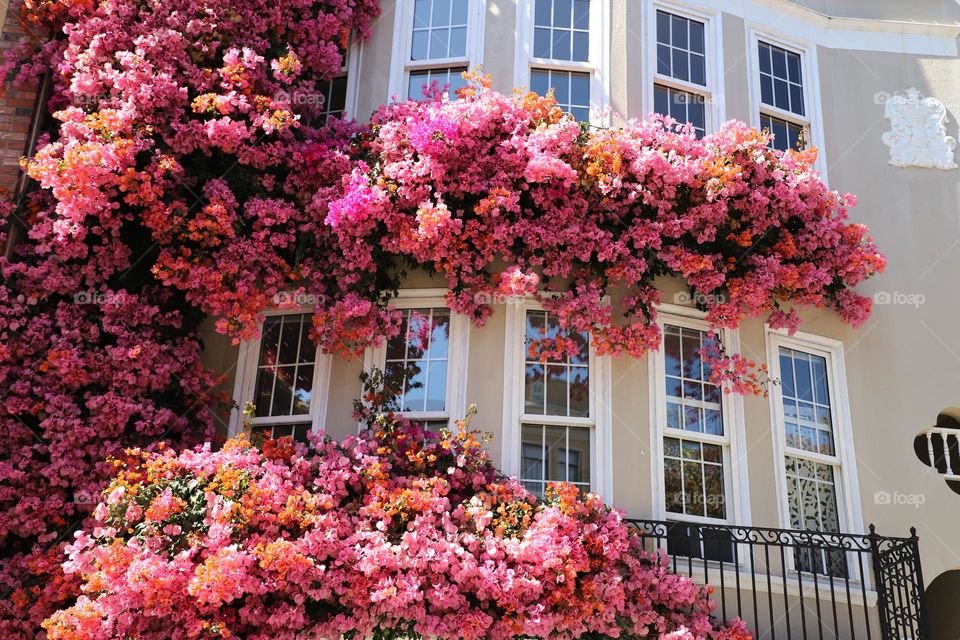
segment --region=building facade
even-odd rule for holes
[[[680,281],[662,280],[663,348],[643,359],[598,357],[585,334],[579,356],[544,363],[527,358],[526,339],[552,332],[556,322],[531,300],[493,300],[494,313],[483,328],[447,309],[441,282],[413,273],[396,302],[406,318],[401,336],[353,361],[320,354],[307,338],[310,310],[270,312],[260,339],[234,346],[210,326],[205,338],[207,365],[229,376],[225,388],[238,406],[221,430],[232,435],[243,428],[241,407],[254,404],[254,429],[299,437],[321,428],[337,438],[356,431],[352,402],[360,395],[362,371],[416,369],[398,398],[409,417],[439,427],[478,406],[474,426],[493,435],[489,450],[498,467],[540,493],[549,481],[564,480],[599,494],[633,519],[653,546],[667,549],[676,567],[716,587],[726,616],[741,614],[762,637],[890,637],[960,638],[960,519],[958,421],[938,413],[960,403],[960,344],[956,276],[960,268],[960,175],[954,150],[960,104],[960,5],[948,1],[752,0],[385,0],[371,38],[350,48],[343,74],[325,87],[328,115],[365,118],[379,105],[395,98],[419,97],[425,83],[462,84],[461,72],[481,65],[499,91],[552,89],[559,105],[579,119],[607,127],[657,110],[708,134],[730,118],[772,131],[778,149],[809,145],[819,148],[818,167],[832,188],[859,196],[852,218],[868,225],[888,259],[887,272],[861,288],[876,301],[870,321],[854,330],[829,311],[806,309],[800,331],[791,337],[753,320],[721,337],[726,348],[770,366],[769,398],[726,395],[711,383],[698,353],[709,339],[704,318]],[[923,624],[887,616],[894,609],[920,612],[907,585],[899,592],[887,584],[869,524],[885,535],[908,537],[913,526],[920,541],[923,574],[908,577],[927,587]],[[30,129],[17,121],[3,134],[8,144],[22,149]],[[27,92],[3,97],[15,116],[34,104]],[[852,537],[790,537],[788,531],[842,533]]]

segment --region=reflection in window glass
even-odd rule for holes
[[[589,390],[589,336],[583,333],[561,334],[557,319],[543,311],[527,311],[526,316],[525,347],[525,379],[524,412],[530,415],[544,415],[568,417],[588,417],[590,405]],[[559,337],[566,337],[572,340],[577,347],[577,353],[560,359],[552,358],[543,362],[532,353],[531,346],[541,339],[554,340]]]
[[[803,150],[806,146],[806,134],[805,127],[785,120],[764,114],[760,114],[760,129],[769,131],[773,136],[769,143],[770,148],[782,151],[793,150]]]
[[[317,349],[309,339],[310,317],[306,314],[268,316],[263,326],[254,397],[255,417],[265,417],[304,415],[309,414]]]
[[[572,114],[577,121],[586,122],[590,119],[590,74],[574,72],[543,69],[532,69],[531,74],[531,91],[544,96],[553,89],[555,101],[560,108]]]
[[[385,382],[389,389],[395,390],[398,409],[405,412],[445,411],[448,367],[450,312],[445,308],[404,310],[399,334],[387,341],[384,372]]]
[[[665,497],[666,510],[671,513],[722,519],[726,518],[723,458],[723,448],[719,445],[672,437],[666,437],[664,441]]]
[[[820,356],[781,347],[779,356],[784,418],[787,446],[812,452],[831,456],[835,454],[830,400],[827,383],[826,359]]]
[[[710,381],[710,365],[701,358],[700,354],[704,347],[716,341],[707,337],[706,332],[679,326],[666,325],[664,332],[665,379],[667,404],[667,428],[684,430],[720,436],[724,435],[722,412],[722,392],[720,387]]]
[[[663,115],[667,115],[675,119],[679,124],[691,123],[695,130],[697,137],[701,138],[705,133],[705,108],[706,98],[701,95],[660,85],[654,85],[654,104],[655,112]]]
[[[421,100],[433,92],[434,88],[447,92],[450,99],[455,99],[457,90],[467,86],[467,81],[462,77],[467,67],[457,67],[414,71],[410,72],[407,97],[412,100]]]
[[[590,427],[576,427],[523,424],[521,435],[521,467],[520,480],[527,489],[538,496],[543,496],[549,482],[569,482],[575,484],[583,491],[590,491]]]

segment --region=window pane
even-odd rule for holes
[[[433,0],[432,27],[447,26],[450,24],[451,0]]]
[[[576,29],[585,30],[589,30],[589,20],[590,0],[574,0],[573,11],[574,9],[573,26]]]
[[[659,44],[657,46],[657,72],[666,75],[671,75],[671,58],[670,47]],[[665,113],[662,110],[661,113]]]
[[[552,22],[552,0],[536,0],[535,7],[535,26],[551,26]]]
[[[690,51],[703,54],[705,53],[704,28],[704,24],[696,21],[690,21]]]
[[[454,0],[452,4],[452,14],[451,25],[467,25],[467,16],[469,0]]]
[[[572,60],[577,61],[587,61],[589,58],[589,32],[578,32],[573,32],[573,43]]]
[[[542,415],[544,412],[545,398],[545,379],[544,366],[541,364],[534,364],[528,363],[525,368],[525,413],[536,415]]]
[[[428,59],[429,55],[429,36],[430,32],[426,30],[418,30],[413,33],[411,56],[411,60],[421,60]]]
[[[451,29],[450,42],[450,57],[464,57],[466,54],[466,27],[459,27]]]
[[[670,15],[662,11],[657,11],[657,42],[668,45],[670,44]]]
[[[572,25],[571,21],[572,15],[572,0],[554,0],[553,21],[553,26],[556,28],[570,28]]]
[[[534,37],[533,56],[540,58],[551,58],[551,34],[550,29],[542,28],[535,28]]]
[[[429,28],[432,3],[431,0],[416,0],[414,14],[414,28]]]

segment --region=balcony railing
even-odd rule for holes
[[[954,428],[932,427],[923,433],[924,441],[919,444],[925,451],[927,464],[935,469],[949,481],[960,482],[960,431]]]
[[[914,529],[909,537],[887,537],[878,535],[871,524],[869,534],[826,533],[728,525],[712,525],[634,519],[628,521],[642,537],[646,550],[666,552],[672,570],[713,588],[717,616],[728,619],[739,615],[759,639],[836,639],[925,640],[929,637],[917,537]]]

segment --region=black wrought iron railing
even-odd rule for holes
[[[888,537],[877,534],[872,524],[868,534],[827,533],[766,528],[633,519],[628,521],[644,541],[645,550],[665,552],[673,572],[688,575],[701,584],[712,586],[718,616],[728,619],[739,615],[759,640],[830,639],[928,640],[929,636],[916,530],[911,529],[911,537]]]

